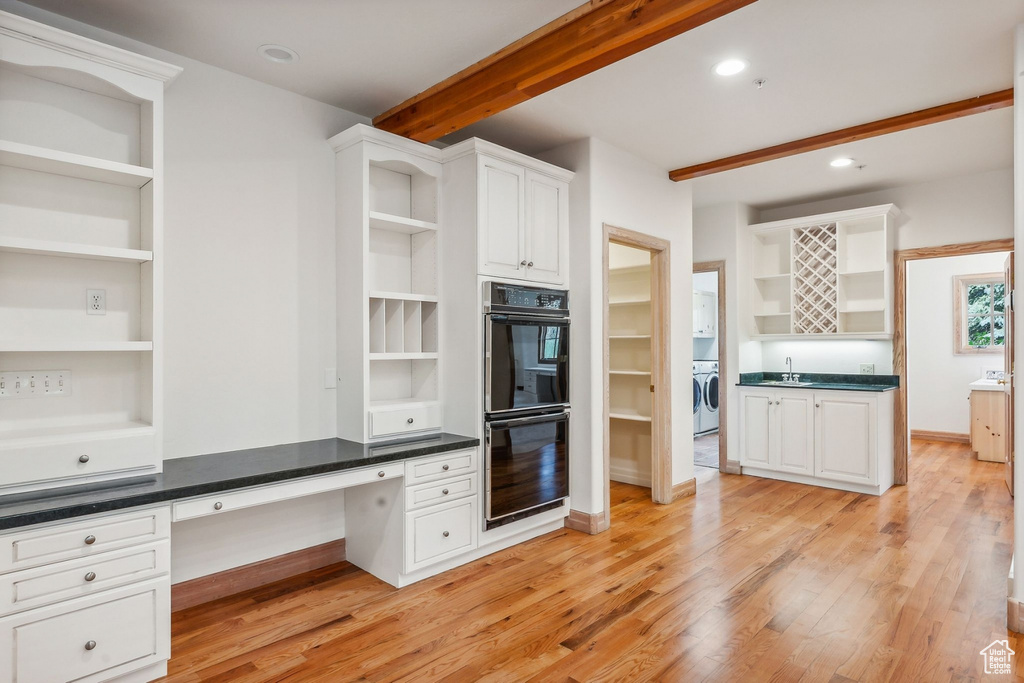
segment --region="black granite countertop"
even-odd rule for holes
[[[157,503],[396,461],[474,447],[480,443],[478,438],[443,433],[438,435],[370,444],[358,443],[340,439],[327,439],[165,460],[162,474],[122,480],[114,483],[65,487],[38,492],[0,496],[0,529],[7,529]]]
[[[899,387],[899,375],[863,375],[843,374],[799,373],[801,385],[780,384],[783,373],[771,372],[759,372],[757,373],[741,373],[738,386],[754,387],[820,390],[831,390],[877,392],[893,391]]]

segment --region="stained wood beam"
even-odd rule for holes
[[[374,118],[373,126],[422,142],[430,142],[643,50],[750,4],[757,0],[591,0],[475,64]]]
[[[671,180],[682,181],[843,144],[1002,108],[1013,105],[1013,88],[850,127],[839,130],[670,171],[669,176]]]

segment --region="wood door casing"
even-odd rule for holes
[[[1003,432],[1005,440],[1004,452],[1005,456],[1005,481],[1012,497],[1014,493],[1014,430],[1014,359],[1015,355],[1013,343],[1014,307],[1014,253],[1010,252],[1004,266],[1004,280],[1005,284],[1004,295],[1005,316],[1004,329],[1005,338],[1004,343],[1004,377],[1005,407]]]

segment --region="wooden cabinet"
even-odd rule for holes
[[[749,227],[749,252],[752,265],[750,283],[751,333],[754,338],[853,338],[882,339],[891,337],[892,267],[895,220],[900,210],[890,204],[753,225]]]
[[[977,454],[978,460],[994,462],[1005,462],[1006,395],[1000,386],[1000,391],[972,390],[970,394],[970,430],[971,447]]]
[[[772,470],[809,474],[813,474],[813,446],[812,441],[813,401],[811,392],[801,391],[772,391],[742,390],[741,395],[741,430],[740,441],[741,465]]]
[[[879,495],[892,486],[893,449],[892,444],[892,393],[884,393],[791,389],[770,389],[753,387],[740,389],[740,461],[746,473]]]
[[[717,296],[711,292],[693,291],[693,338],[715,338],[717,334]]]

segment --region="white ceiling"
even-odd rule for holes
[[[475,135],[533,154],[581,137],[594,136],[628,150],[668,170],[1012,86],[1012,27],[1024,21],[1023,0],[760,0],[754,4],[497,115],[445,139],[447,143]],[[580,4],[580,0],[258,0],[28,0],[31,4],[369,116],[377,114]],[[742,169],[692,181],[697,205],[736,200],[764,207],[1011,166],[1012,116],[1004,110]],[[302,61],[293,65],[272,64],[256,56],[256,47],[271,41],[298,50]],[[749,60],[751,69],[727,80],[710,73],[713,64],[730,55]],[[841,154],[852,156],[867,168],[836,171],[825,162]],[[756,78],[768,79],[760,91],[751,82]]]

